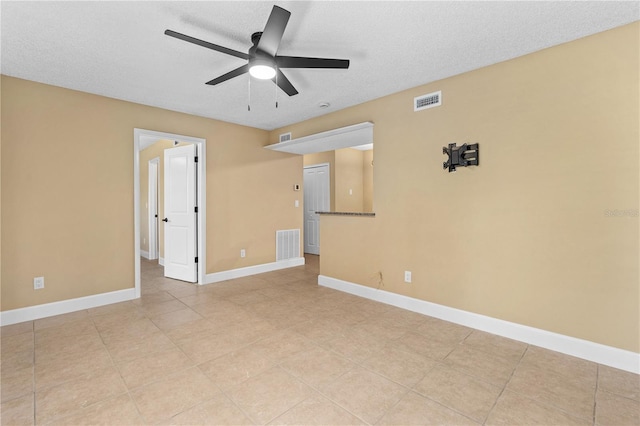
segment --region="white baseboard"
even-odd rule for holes
[[[140,255],[146,259],[150,260],[150,256],[148,251],[140,250]]]
[[[135,288],[127,289],[66,300],[0,312],[0,323],[2,326],[63,314],[77,311],[106,305],[136,299]]]
[[[349,282],[326,276],[319,275],[317,284],[330,288],[440,319],[523,342],[573,356],[638,374],[640,373],[640,354],[633,352],[581,339],[498,319],[425,301]]]
[[[209,284],[223,281],[238,278],[284,269],[304,265],[305,261],[304,257],[298,257],[296,258],[288,259],[270,263],[257,265],[230,270],[212,273],[205,276],[204,284]]]
[[[159,265],[164,266],[164,259],[163,257],[159,257],[158,261],[159,263]]]

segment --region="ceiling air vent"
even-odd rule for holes
[[[279,141],[280,143],[288,141],[292,140],[291,139],[291,132],[283,134],[282,133],[279,137]]]
[[[437,91],[439,92],[435,92],[417,97],[414,98],[414,112],[434,107],[440,106],[442,103],[442,95],[441,91]]]

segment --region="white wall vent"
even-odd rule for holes
[[[278,261],[300,257],[300,229],[292,229],[290,230],[280,230],[276,231],[276,261]]]
[[[279,141],[280,143],[290,141],[292,136],[291,132],[283,134],[282,133],[279,137]]]
[[[414,98],[414,112],[422,110],[439,106],[442,104],[442,95],[441,91],[440,91],[420,96]]]

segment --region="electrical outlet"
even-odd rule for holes
[[[34,290],[43,289],[44,289],[44,277],[35,277],[33,281],[34,286]]]
[[[411,271],[405,271],[404,274],[404,282],[407,283],[411,283],[412,281],[412,275]]]
[[[246,253],[245,249],[241,249],[240,252],[240,256],[241,258],[245,258],[246,257]]]

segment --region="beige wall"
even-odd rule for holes
[[[639,353],[639,227],[637,215],[607,216],[606,211],[639,209],[639,42],[640,23],[633,24],[399,93],[271,132],[270,143],[277,142],[277,135],[291,130],[297,137],[365,121],[375,122],[375,218],[323,217],[321,221],[321,274],[449,306]],[[442,147],[451,142],[479,142],[481,165],[449,173],[442,169]],[[413,97],[442,89],[443,106],[413,113]],[[413,284],[403,284],[403,270],[413,271]],[[380,285],[379,271],[385,279]]]
[[[302,212],[294,207],[295,194],[293,184],[302,182],[302,158],[263,149],[269,139],[265,131],[2,76],[1,144],[2,250],[2,311],[134,287],[133,128],[140,128],[203,138],[207,139],[207,248],[206,271],[210,273],[275,261],[275,230],[280,229],[302,228]],[[32,279],[37,276],[45,276],[45,290],[34,291]],[[247,258],[240,259],[239,248],[247,249]]]
[[[336,187],[335,189],[336,197],[335,211],[344,212],[363,212],[363,152],[356,149],[346,148],[335,151],[336,172],[335,170]]]
[[[373,172],[374,168],[373,161],[373,150],[368,150],[363,152],[363,212],[374,212],[373,203]]]

